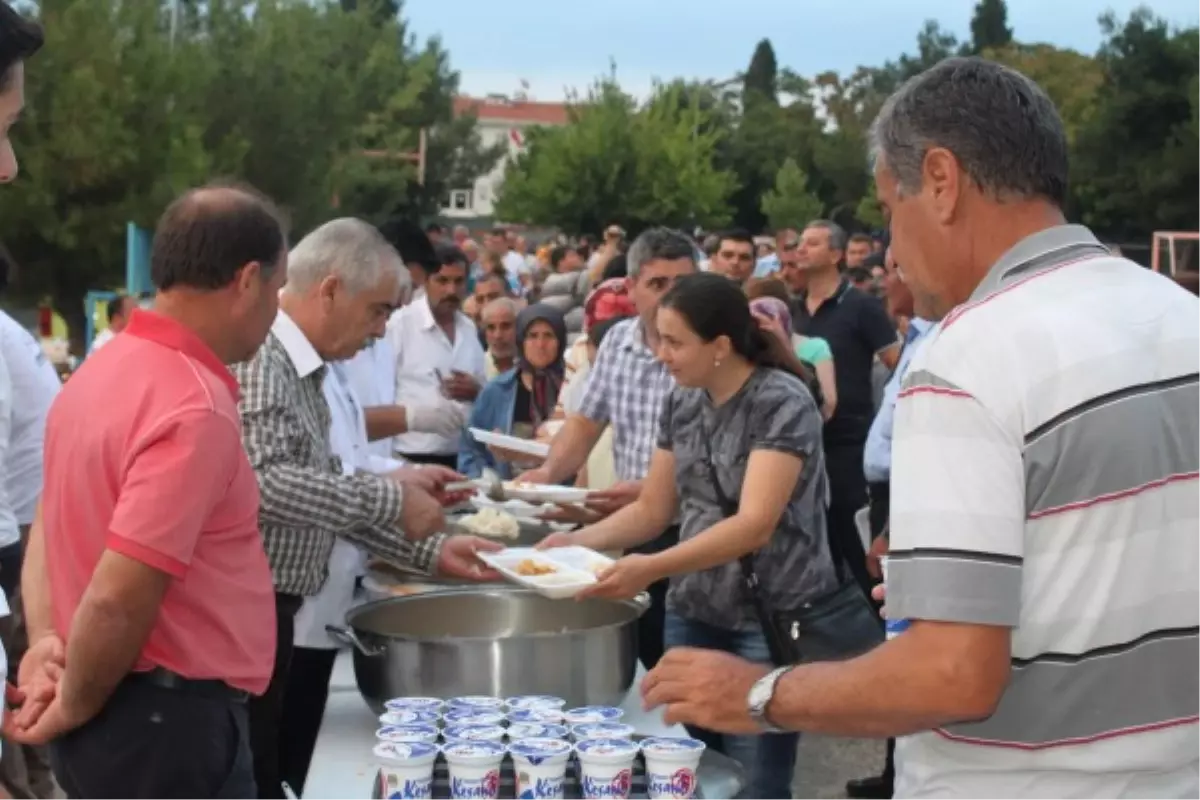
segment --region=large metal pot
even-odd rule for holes
[[[402,696],[428,696],[549,694],[564,698],[571,705],[620,704],[633,682],[637,659],[636,622],[648,605],[647,598],[622,602],[599,600],[550,600],[530,591],[512,587],[490,586],[471,589],[449,590],[374,601],[350,610],[345,628],[329,627],[330,634],[352,645],[356,682],[367,703],[378,713],[387,699]]]

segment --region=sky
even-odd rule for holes
[[[451,65],[461,73],[460,92],[479,97],[492,93],[515,94],[527,80],[531,100],[562,101],[570,88],[583,91],[614,62],[621,87],[638,97],[647,97],[655,79],[724,79],[744,70],[759,39],[770,38],[780,65],[808,77],[830,69],[846,74],[861,64],[874,65],[915,50],[917,34],[928,18],[965,40],[975,0],[599,0],[406,0],[403,13],[417,37],[439,36],[450,53]],[[1043,42],[1091,53],[1101,44],[1098,16],[1110,8],[1122,18],[1140,4],[1180,26],[1195,26],[1200,16],[1196,0],[1008,0],[1009,25],[1020,42]]]

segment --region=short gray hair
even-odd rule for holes
[[[359,292],[371,289],[390,276],[395,277],[403,293],[411,287],[411,278],[398,253],[375,227],[361,220],[347,217],[326,222],[305,236],[289,253],[287,283],[284,290],[294,293],[306,291],[331,275],[339,276],[351,292]]]
[[[870,147],[873,160],[881,157],[898,184],[901,195],[920,191],[924,156],[933,147],[948,149],[980,190],[1000,201],[1044,198],[1060,207],[1065,204],[1068,184],[1068,152],[1063,124],[1052,101],[1033,81],[1013,69],[975,57],[947,59],[904,83],[884,104],[870,129]]]
[[[663,227],[654,227],[642,232],[631,245],[627,254],[627,273],[630,278],[637,278],[646,263],[657,260],[677,260],[687,258],[695,264],[697,256],[697,247],[692,239],[680,231]]]
[[[845,251],[848,241],[846,231],[838,224],[829,220],[822,220],[818,219],[810,222],[805,226],[806,230],[812,228],[826,230],[828,234],[828,247],[833,250]]]
[[[515,318],[519,313],[518,303],[514,299],[507,297],[500,297],[490,301],[481,309],[479,318],[481,322],[488,316],[489,312],[501,310],[508,310]]]

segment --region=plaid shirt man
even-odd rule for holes
[[[403,490],[396,482],[370,474],[343,475],[340,461],[332,453],[329,435],[331,414],[322,390],[326,366],[296,324],[281,309],[267,339],[254,358],[233,368],[241,389],[239,405],[244,445],[258,480],[260,495],[260,528],[277,592],[308,597],[317,593],[324,584],[335,536],[340,536],[393,563],[409,565],[427,574],[433,570],[444,536],[436,535],[417,543],[406,540],[398,523],[403,501]]]
[[[640,320],[634,319],[617,324],[606,336],[591,370],[580,410],[582,415],[598,423],[612,424],[614,461],[618,478],[623,481],[641,480],[646,476],[656,444],[659,421],[664,399],[674,386],[674,381],[666,367],[647,346]]]

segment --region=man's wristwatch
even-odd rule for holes
[[[772,724],[766,715],[766,709],[773,698],[778,681],[786,674],[795,668],[793,664],[775,669],[756,682],[750,690],[747,696],[747,709],[751,717],[761,728],[764,733],[782,733],[787,732]]]

